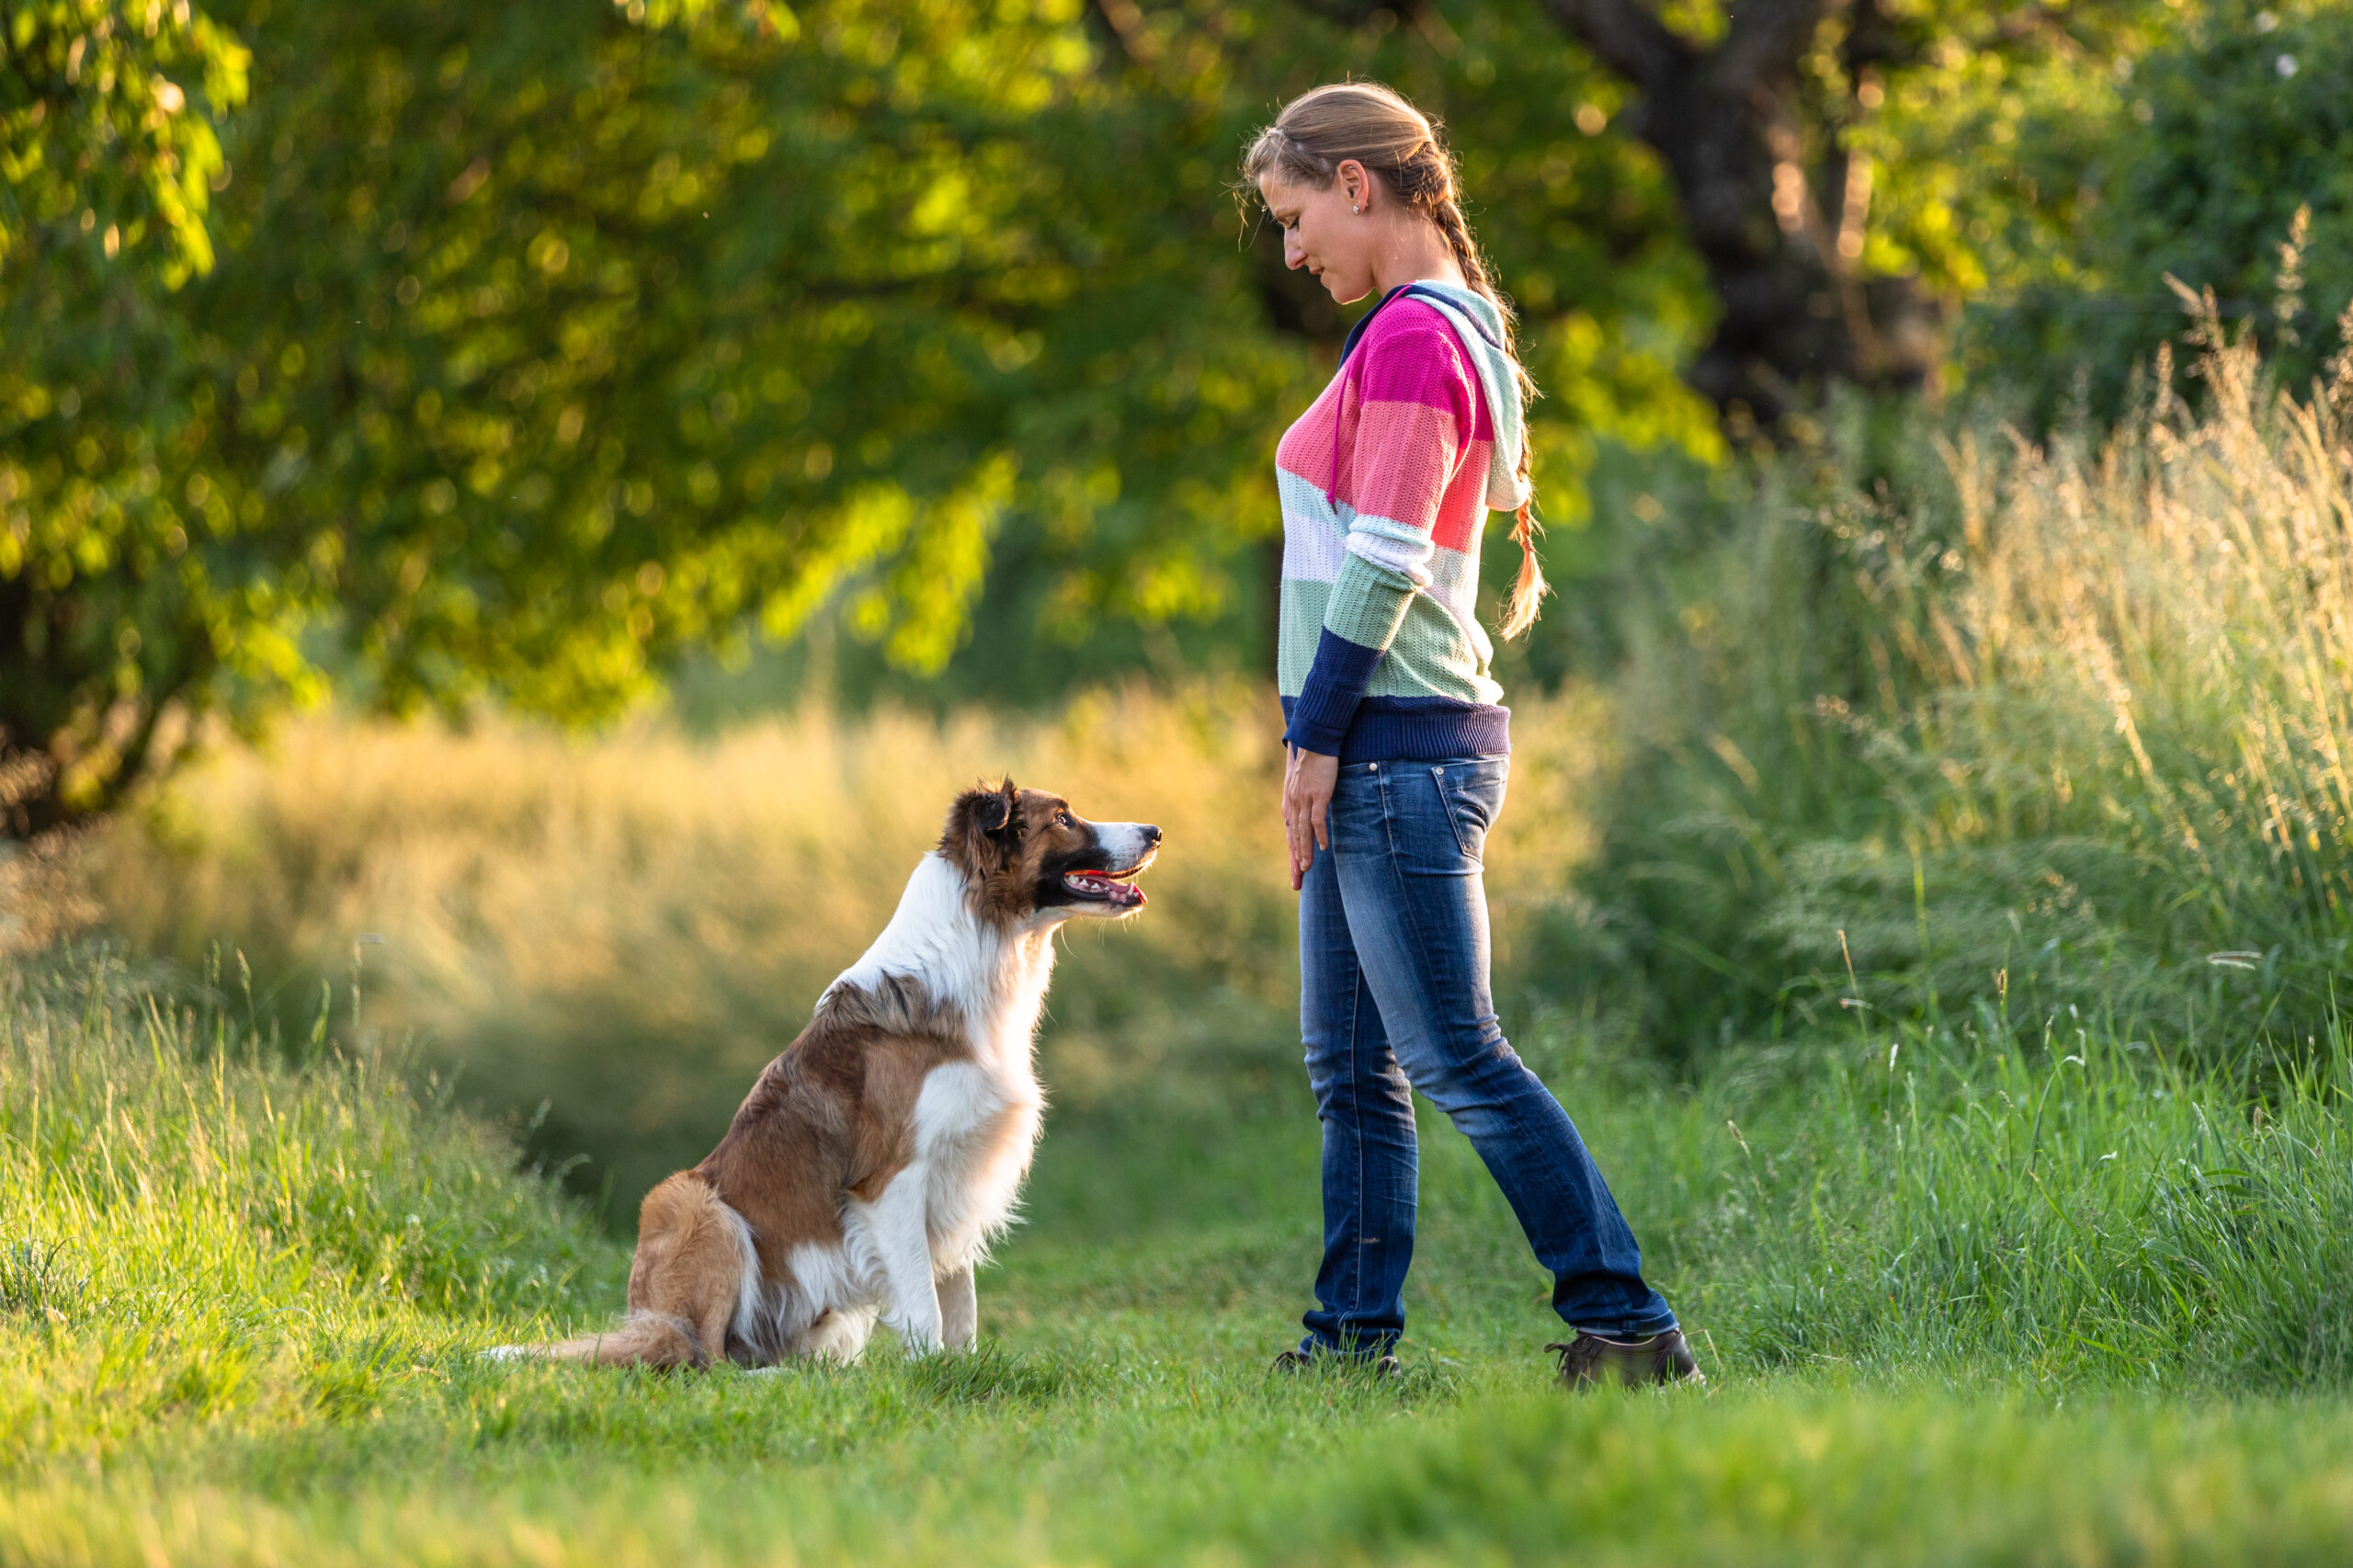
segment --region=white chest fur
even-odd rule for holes
[[[926,1234],[938,1273],[949,1273],[975,1263],[990,1239],[1010,1222],[1040,1129],[1042,1098],[1034,1079],[1024,1073],[1022,1083],[1004,1083],[976,1065],[957,1063],[936,1068],[926,1078],[916,1107],[916,1164],[922,1170]]]
[[[917,980],[936,1000],[954,1006],[963,1021],[972,1057],[935,1068],[926,1075],[914,1109],[913,1158],[872,1203],[851,1199],[844,1211],[849,1251],[881,1296],[884,1319],[919,1348],[959,1338],[952,1310],[943,1323],[941,1293],[970,1302],[972,1270],[991,1239],[1011,1221],[1041,1124],[1043,1096],[1033,1068],[1032,1043],[1055,960],[1052,935],[1058,915],[1007,927],[983,921],[970,909],[961,877],[935,853],[919,864],[891,922],[866,954],[835,983],[870,988],[886,974]]]

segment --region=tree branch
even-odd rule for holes
[[[1156,61],[1160,52],[1157,41],[1145,27],[1145,20],[1135,0],[1092,0],[1090,10],[1112,36],[1130,63],[1145,68]]]
[[[1546,11],[1566,30],[1585,44],[1603,63],[1640,89],[1651,90],[1680,65],[1694,57],[1697,51],[1635,0],[1541,0]]]

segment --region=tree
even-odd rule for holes
[[[1067,679],[1108,625],[1233,622],[1277,521],[1269,449],[1285,411],[1305,403],[1341,321],[1237,229],[1230,183],[1243,137],[1312,62],[1394,53],[1379,27],[1339,32],[1281,6],[1084,13],[1074,0],[909,6],[885,0],[582,9],[548,0],[490,7],[437,0],[321,7],[241,0],[254,93],[220,128],[203,193],[218,264],[150,290],[146,333],[20,437],[125,502],[122,548],[0,560],[5,591],[47,607],[0,625],[15,674],[0,689],[0,719],[50,773],[17,831],[105,807],[158,764],[208,708],[243,723],[330,687],[392,711],[491,699],[574,722],[614,712],[694,650],[787,636],[826,597],[898,667],[928,674],[975,631],[972,605],[985,579],[997,601],[978,633],[1042,649]],[[1662,199],[1649,170],[1578,131],[1557,67],[1486,107],[1497,191],[1540,219],[1510,243],[1530,301],[1551,302],[1530,344],[1563,395],[1549,407],[1594,425],[1671,385],[1672,346],[1627,347],[1592,324],[1683,298],[1688,278],[1610,233],[1610,213]],[[117,306],[98,277],[53,288],[51,315],[96,334]],[[1556,417],[1546,461],[1573,478],[1578,434]],[[1524,55],[1483,21],[1455,54]],[[55,511],[53,498],[17,496],[19,518]]]
[[[2075,189],[2037,149],[1998,168],[1952,153],[1972,131],[2014,135],[2034,109],[2114,96],[2110,76],[2025,44],[1963,49],[1981,11],[1904,21],[1884,49],[1828,0],[1760,0],[1756,18],[1608,10],[1650,85],[1630,116],[1625,81],[1556,34],[1560,6],[1632,7],[1637,0],[1455,0],[1325,17],[1288,0],[816,0],[792,10],[766,0],[283,3],[63,0],[43,8],[2,1],[9,165],[0,312],[0,721],[16,833],[105,807],[172,755],[207,710],[244,724],[331,688],[392,712],[494,700],[577,722],[623,709],[695,653],[790,636],[819,606],[930,689],[1024,695],[1141,655],[1139,629],[1180,624],[1253,658],[1274,505],[1272,439],[1325,374],[1345,322],[1233,204],[1238,150],[1281,97],[1348,72],[1392,78],[1450,121],[1536,376],[1538,472],[1551,521],[1578,522],[1584,476],[1608,443],[1719,450],[1714,412],[1677,381],[1680,364],[1733,418],[1775,419],[1817,374],[1904,379],[1922,360],[1892,302],[1969,289],[2044,255]],[[1773,160],[1813,170],[1775,219]],[[1853,197],[1829,231],[1815,218],[1826,185]]]
[[[2300,394],[2314,376],[2332,376],[2346,341],[2335,321],[2353,299],[2353,16],[2343,0],[2229,6],[2188,19],[2177,37],[2138,58],[2117,85],[2128,107],[2078,176],[2098,196],[2063,267],[2042,269],[2009,299],[1984,305],[1964,346],[1975,365],[2029,393],[2036,421],[2047,424],[2081,411],[2104,421],[2124,409],[2136,373],[2152,370],[2160,344],[2185,335],[2189,322],[2165,278],[2213,291],[2224,317],[2258,333],[2272,373]],[[2174,362],[2187,370],[2198,355],[2180,346]],[[2291,266],[2280,252],[2294,235],[2302,244]]]
[[[166,391],[184,342],[172,312],[173,293],[212,264],[206,208],[225,172],[214,121],[244,97],[247,54],[235,38],[184,1],[124,6],[99,0],[15,0],[0,5],[0,832],[28,832],[53,822],[63,801],[85,798],[147,756],[165,706],[210,667],[205,629],[223,609],[217,591],[185,557],[187,539],[173,505],[184,418]]]
[[[1973,247],[1935,190],[2007,184],[2007,198],[1990,206],[2031,209],[2031,224],[2064,230],[2075,222],[2073,184],[2047,187],[2010,162],[2021,118],[2062,104],[2086,124],[2113,109],[2104,62],[2159,26],[2162,8],[2028,4],[2016,8],[1972,0],[1747,0],[1734,6],[1650,6],[1638,0],[1540,0],[1562,28],[1640,94],[1629,125],[1665,161],[1679,190],[1687,232],[1704,264],[1719,313],[1711,337],[1687,371],[1692,385],[1722,408],[1735,429],[1777,424],[1831,380],[1903,389],[1931,381],[1945,350],[1939,285],[1984,280],[1973,250],[1992,241],[1991,224]],[[1910,230],[1874,220],[1879,189],[1891,172],[1914,183]],[[1933,128],[1984,138],[1926,146],[1917,132]],[[1995,169],[1956,170],[1992,145]],[[2069,137],[2060,116],[2044,115],[2063,146]]]
[[[1213,597],[1221,552],[1251,535],[1267,410],[1299,375],[1302,357],[1254,329],[1245,255],[1204,256],[1182,194],[1224,200],[1214,165],[1166,170],[1169,152],[1204,131],[1182,91],[1111,117],[1076,4],[681,7],[431,4],[275,7],[257,0],[243,19],[259,90],[228,127],[213,220],[222,263],[157,306],[155,342],[48,425],[44,437],[146,505],[137,549],[0,560],[8,592],[93,632],[70,647],[23,611],[1,629],[17,672],[0,690],[0,722],[61,767],[14,819],[19,832],[110,803],[152,764],[173,710],[256,715],[329,679],[390,710],[491,698],[573,721],[614,711],[686,649],[792,631],[815,603],[855,576],[852,619],[911,668],[935,667],[957,642],[1000,521],[1017,504],[1075,542],[1109,517],[1126,534],[1110,570],[1063,571],[1062,598],[1075,610],[1165,617]],[[60,289],[60,312],[103,323],[110,307],[97,284]],[[1174,176],[1138,196],[1128,188],[1139,160]]]

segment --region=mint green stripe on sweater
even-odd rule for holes
[[[1318,649],[1318,640],[1334,585],[1328,582],[1287,578],[1280,583],[1280,610],[1278,646],[1278,678],[1279,694],[1288,697],[1300,696]]]
[[[1324,613],[1322,628],[1352,643],[1378,650],[1388,650],[1416,591],[1411,579],[1401,572],[1380,566],[1352,552],[1344,561]]]
[[[1501,687],[1486,674],[1493,654],[1481,631],[1475,641],[1444,608],[1425,594],[1415,597],[1365,691],[1368,697],[1441,697],[1471,703],[1495,703],[1501,700]]]

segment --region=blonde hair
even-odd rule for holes
[[[1437,125],[1395,90],[1376,82],[1347,82],[1320,86],[1293,100],[1254,139],[1243,159],[1244,179],[1253,186],[1268,175],[1317,189],[1329,188],[1342,162],[1356,160],[1403,205],[1435,225],[1446,239],[1469,286],[1495,305],[1504,324],[1505,345],[1525,399],[1533,400],[1538,392],[1518,357],[1515,311],[1500,291],[1461,210],[1458,166]],[[1532,500],[1519,506],[1510,536],[1522,548],[1522,561],[1500,631],[1506,640],[1518,636],[1537,619],[1541,598],[1549,590],[1535,555]],[[1519,475],[1529,477],[1531,449],[1523,420]]]

